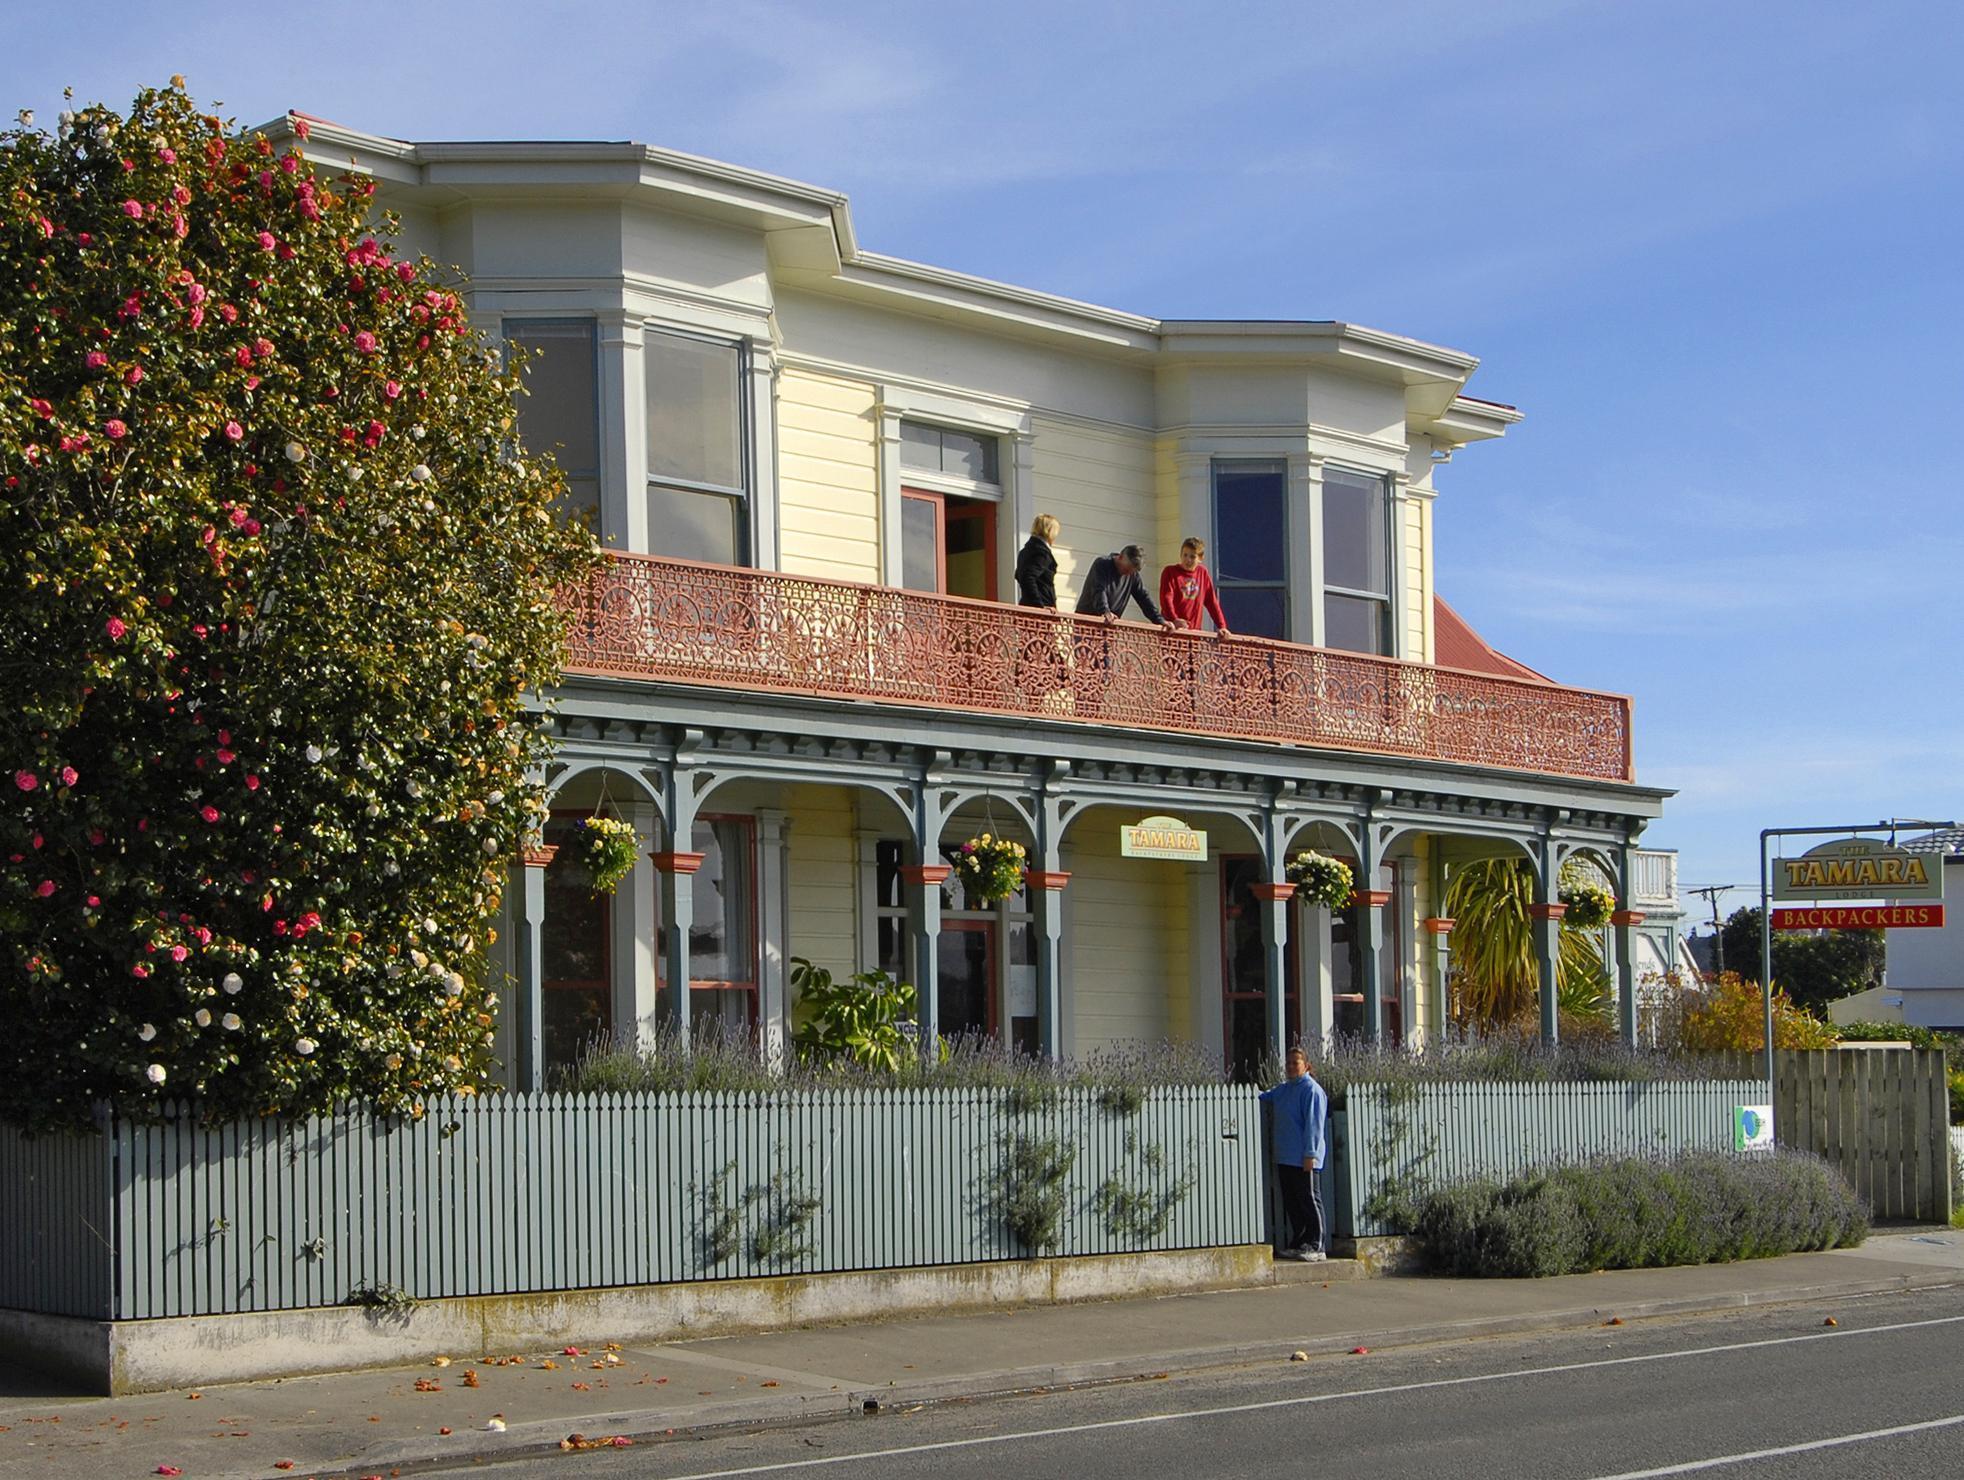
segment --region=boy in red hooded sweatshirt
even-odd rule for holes
[[[1211,617],[1220,636],[1231,635],[1210,575],[1202,560],[1205,550],[1204,541],[1191,537],[1182,542],[1179,563],[1163,568],[1160,583],[1160,607],[1168,621],[1177,627],[1200,630],[1203,611]]]

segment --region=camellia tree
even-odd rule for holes
[[[553,589],[583,577],[596,557],[590,534],[553,517],[560,476],[515,447],[514,376],[469,326],[455,289],[426,261],[398,260],[365,180],[320,176],[302,156],[199,112],[176,79],[137,98],[128,114],[90,106],[42,132],[28,115],[0,139],[0,780],[0,1016],[7,1038],[0,1118],[31,1125],[83,1122],[97,1102],[137,1114],[184,1096],[213,1116],[317,1109],[348,1096],[411,1111],[430,1093],[473,1091],[487,1072],[494,997],[483,955],[512,855],[538,821],[536,774],[548,743],[526,698],[556,681],[565,631]]]

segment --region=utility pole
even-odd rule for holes
[[[1711,911],[1712,926],[1714,931],[1715,974],[1722,974],[1724,970],[1723,938],[1718,903],[1719,896],[1743,886],[1723,885],[1688,889],[1686,893],[1705,898]]]

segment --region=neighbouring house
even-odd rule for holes
[[[1586,854],[1617,884],[1616,951],[1625,1001],[1642,955],[1638,836],[1669,793],[1635,784],[1629,700],[1558,683],[1494,651],[1439,597],[1432,538],[1440,468],[1462,447],[1504,436],[1522,413],[1466,394],[1474,356],[1346,321],[1158,320],[866,251],[842,194],[636,143],[394,141],[315,121],[302,147],[320,165],[370,174],[412,249],[468,272],[473,323],[535,356],[519,430],[528,447],[553,450],[613,558],[592,589],[575,593],[568,675],[549,705],[560,746],[543,846],[516,873],[498,946],[517,981],[498,1046],[516,1085],[548,1083],[595,1036],[719,1022],[781,1053],[798,1011],[788,965],[799,956],[837,973],[884,968],[921,987],[923,1027],[1073,1056],[1136,1039],[1188,1039],[1244,1072],[1290,1037],[1344,1030],[1410,1041],[1442,1031],[1452,933],[1437,904],[1453,867],[1498,853],[1528,857],[1540,878],[1536,937],[1551,981],[1562,861]],[[1141,542],[1149,590],[1188,534],[1203,537],[1234,638],[1068,616],[1095,557]],[[595,897],[565,842],[577,820],[604,809],[638,829],[644,859],[614,894]],[[983,831],[1029,848],[1024,888],[985,906],[950,877],[953,853]],[[1038,513],[1056,515],[1059,615],[1012,606],[1016,557]],[[1286,861],[1308,847],[1351,861],[1358,894],[1336,911],[1292,901]]]
[[[1829,1015],[1837,1024],[1864,1020],[1893,1022],[1951,1032],[1964,1032],[1964,920],[1957,915],[1955,902],[1964,898],[1964,828],[1952,827],[1904,840],[1898,845],[1906,851],[1939,855],[1942,859],[1945,901],[1948,906],[1943,927],[1889,929],[1883,986],[1830,1003]]]

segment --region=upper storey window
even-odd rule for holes
[[[675,558],[735,565],[750,563],[749,472],[745,453],[742,346],[651,330],[646,335],[646,401],[649,541],[652,552]]]
[[[528,452],[552,454],[568,481],[563,506],[599,533],[600,475],[597,356],[593,321],[580,319],[517,319],[503,322],[504,340],[527,351],[526,393],[517,400],[519,438]]]
[[[1326,467],[1322,481],[1322,537],[1324,646],[1374,654],[1391,652],[1391,583],[1389,521],[1386,481],[1382,476]]]
[[[939,475],[985,485],[999,485],[999,447],[996,439],[953,429],[904,420],[900,424],[900,460],[902,469]]]
[[[1286,467],[1281,461],[1217,461],[1213,467],[1214,574],[1224,612],[1234,633],[1280,639],[1288,636],[1288,561]]]

